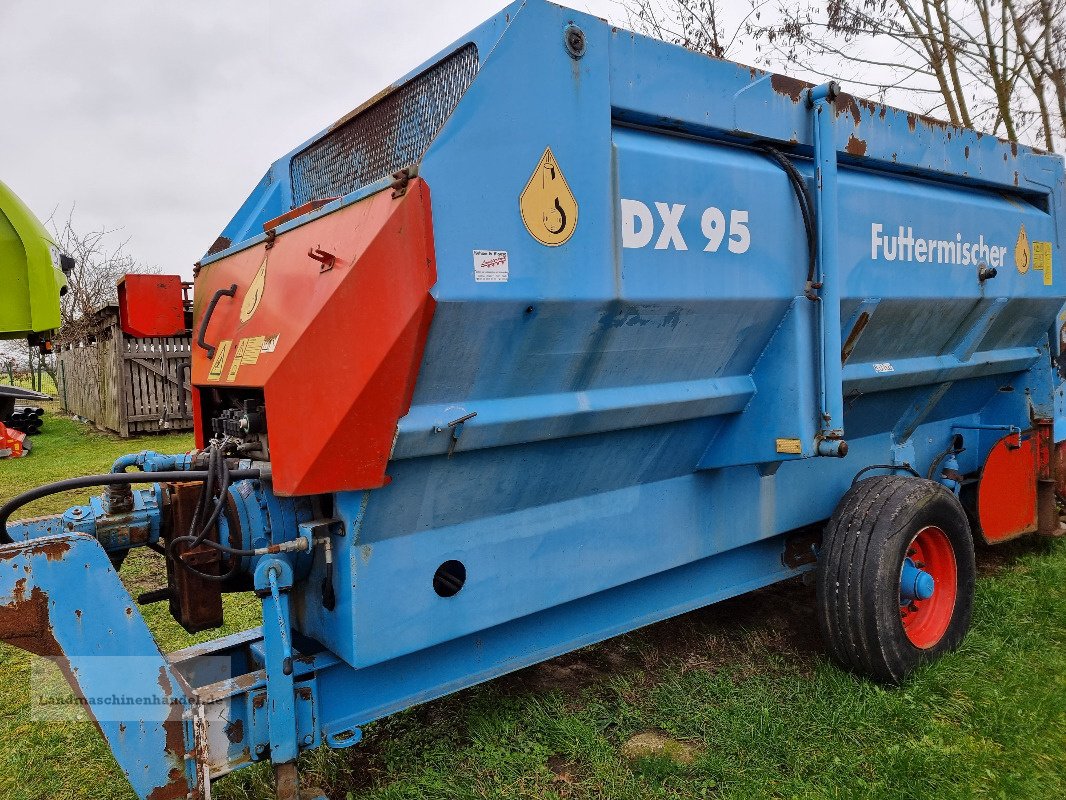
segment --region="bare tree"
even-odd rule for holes
[[[73,206],[62,223],[57,225],[54,214],[49,221],[56,244],[75,260],[75,266],[68,275],[68,288],[61,301],[62,330],[60,336],[69,336],[100,308],[117,302],[117,282],[126,273],[156,273],[158,269],[137,262],[126,250],[129,239],[116,241],[115,236],[121,229],[101,227],[85,232],[78,229],[74,221]]]

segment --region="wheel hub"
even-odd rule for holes
[[[908,557],[905,561],[901,572],[900,587],[901,606],[910,605],[910,601],[919,600],[928,600],[933,596],[935,589],[935,580],[931,574],[918,567],[912,558]]]

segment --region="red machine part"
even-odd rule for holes
[[[19,431],[7,427],[2,423],[0,423],[0,458],[15,458],[24,456],[28,454],[30,450],[30,443],[27,435]]]
[[[123,331],[128,335],[139,338],[183,335],[187,330],[183,297],[182,278],[177,275],[152,275],[126,274],[118,283],[118,294],[120,322]]]
[[[977,497],[977,509],[980,533],[986,543],[991,544],[1005,541],[1036,530],[1038,522],[1037,496],[1038,490],[1038,445],[1042,439],[1036,430],[1006,435],[994,445],[987,458],[981,474]]]
[[[197,333],[212,299],[219,298],[203,336],[215,349],[212,359],[204,348],[194,345],[192,363],[198,444],[204,443],[204,430],[212,415],[243,389],[263,389],[275,493],[297,495],[383,487],[398,419],[408,411],[434,307],[430,291],[436,280],[428,186],[416,178],[402,194],[383,191],[202,268],[197,276],[195,317]]]

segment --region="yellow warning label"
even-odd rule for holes
[[[229,371],[226,378],[226,382],[233,382],[236,378],[243,361],[244,354],[246,350],[248,339],[241,339],[238,345]]]
[[[776,452],[786,454],[802,454],[802,444],[800,438],[776,438]]]
[[[265,285],[267,265],[267,258],[265,255],[263,261],[245,294],[240,311],[239,319],[242,324],[248,322],[258,308],[265,290]]]
[[[248,338],[245,345],[242,361],[243,365],[253,365],[257,363],[261,351],[265,340],[265,336],[257,336]]]
[[[213,381],[217,381],[221,377],[222,371],[230,351],[232,342],[231,340],[223,340],[219,342],[209,371],[208,380]]]
[[[1031,257],[1029,243],[1024,225],[1024,223],[1020,228],[1015,248],[1014,258],[1016,267],[1020,274],[1024,274],[1029,270],[1031,262]]]
[[[547,246],[557,246],[566,242],[575,232],[578,216],[578,204],[549,146],[544,152],[519,198],[520,212],[525,227],[536,240]]]
[[[1032,245],[1032,251],[1033,269],[1043,271],[1043,283],[1048,286],[1052,285],[1053,274],[1052,265],[1052,246],[1051,242],[1034,241]]]

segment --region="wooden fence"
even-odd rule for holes
[[[98,311],[84,333],[75,339],[57,343],[57,382],[62,409],[125,437],[150,432],[171,432],[191,429],[193,424],[190,376],[191,336],[140,338],[127,337],[120,328],[117,306],[109,306]]]

